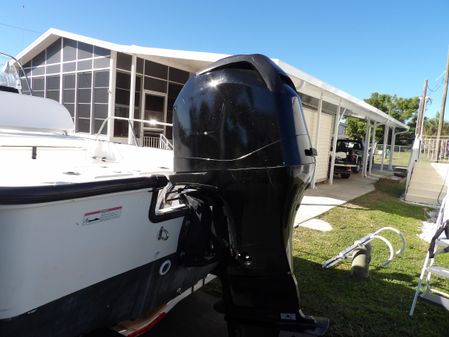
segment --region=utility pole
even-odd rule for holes
[[[437,163],[439,160],[440,144],[440,140],[442,127],[444,123],[444,117],[446,101],[448,88],[449,67],[449,49],[448,52],[448,57],[447,61],[445,77],[444,84],[443,95],[441,105],[439,120],[437,138],[437,146],[436,150],[437,158]]]
[[[421,138],[422,138],[424,125],[424,119],[426,100],[427,90],[428,84],[428,80],[425,80],[424,83],[423,94],[419,107],[416,125],[415,132],[415,137],[417,136]]]

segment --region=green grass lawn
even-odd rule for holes
[[[395,152],[394,153],[392,165],[395,166],[408,166],[411,154],[410,150],[404,150],[400,152],[397,151]],[[379,154],[375,154],[373,159],[375,164],[381,164],[382,156]],[[388,165],[389,163],[389,158],[385,158],[384,161],[384,165]]]
[[[420,232],[421,221],[426,219],[428,209],[421,207],[407,204],[399,200],[404,186],[399,184],[377,183],[375,191],[335,208],[319,217],[330,223],[334,229],[330,232],[321,232],[300,227],[294,231],[293,242],[295,272],[298,282],[303,311],[307,314],[328,317],[331,321],[330,332],[325,336],[348,336],[379,337],[383,336],[396,337],[409,336],[432,337],[449,336],[449,313],[441,308],[419,301],[412,321],[407,317],[428,244],[417,237]],[[372,257],[369,279],[362,281],[357,281],[350,276],[350,261],[346,261],[336,267],[326,270],[321,269],[321,264],[344,248],[363,236],[385,226],[392,226],[402,231],[407,241],[406,251],[385,268],[380,266],[389,254],[385,244],[379,240],[372,241]],[[395,233],[386,233],[396,249],[400,247],[400,239]],[[439,280],[438,286],[449,289],[449,283]],[[443,257],[449,267],[449,258]]]

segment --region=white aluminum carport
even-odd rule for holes
[[[374,149],[374,137],[376,128],[381,125],[385,126],[386,130],[384,138],[384,149],[385,151],[388,137],[388,131],[392,129],[391,145],[394,150],[396,130],[401,129],[408,130],[407,126],[381,111],[363,101],[312,76],[278,59],[271,59],[277,64],[291,77],[298,92],[315,98],[319,100],[316,115],[313,122],[314,129],[310,133],[314,136],[312,140],[315,149],[318,145],[319,136],[323,129],[330,131],[333,139],[329,183],[333,183],[333,170],[335,159],[335,151],[338,132],[338,126],[343,116],[351,116],[366,120],[366,129],[365,144],[370,144]],[[51,28],[20,53],[17,57],[23,64],[33,57],[34,53],[48,46],[58,38],[63,37],[102,47],[111,50],[111,72],[109,88],[113,88],[115,84],[115,67],[118,52],[132,55],[131,82],[129,112],[130,119],[134,117],[134,107],[136,67],[136,58],[138,57],[181,69],[193,73],[205,68],[211,63],[229,55],[212,53],[152,48],[130,45],[120,45],[56,29]],[[323,125],[323,113],[322,109],[324,101],[337,107],[333,120],[333,125],[329,127],[330,119],[326,120],[327,124]],[[367,171],[368,155],[368,146],[365,146],[365,150],[363,170],[363,175],[367,176],[371,172]],[[321,158],[323,163],[328,163],[327,146],[322,146],[320,150],[324,152]],[[113,105],[109,104],[108,117],[114,118]],[[111,137],[113,130],[113,120],[108,126],[108,136]],[[109,102],[114,102],[114,89],[110,93]],[[392,167],[393,152],[389,164],[390,170]],[[371,160],[374,152],[371,151]],[[383,161],[380,169],[384,167]]]
[[[375,151],[370,151],[370,158],[368,158],[368,143],[374,150],[375,132],[376,128],[380,125],[384,125],[386,131],[384,135],[384,150],[385,152],[389,130],[392,129],[391,148],[394,149],[396,132],[396,129],[409,130],[406,125],[365,102],[310,75],[280,60],[274,60],[292,79],[298,91],[312,97],[319,99],[317,115],[317,121],[315,125],[313,144],[317,147],[319,137],[323,102],[328,102],[337,106],[337,110],[335,115],[332,140],[333,139],[330,168],[329,183],[332,184],[333,180],[333,171],[335,160],[335,154],[338,131],[338,126],[343,116],[350,116],[366,120],[366,129],[364,154],[363,173],[364,176],[371,174],[371,167],[367,170],[369,159],[371,163]],[[392,169],[392,163],[393,153],[391,154],[388,168]],[[381,171],[384,168],[383,157],[382,158]]]

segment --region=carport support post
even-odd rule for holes
[[[338,130],[341,114],[341,101],[336,112],[334,124],[334,133],[332,143],[331,161],[330,165],[329,178],[329,184],[333,184],[333,178],[335,161],[336,153],[336,147],[338,134]]]
[[[395,146],[395,142],[396,134],[395,129],[394,127],[392,131],[391,144],[390,154],[389,163],[389,170],[392,170],[393,168],[392,164],[393,162],[394,150]]]
[[[108,102],[108,117],[109,119],[107,123],[107,137],[108,141],[112,141],[114,136],[114,121],[113,117],[115,116],[115,97],[116,75],[117,51],[111,51],[110,65],[109,76]]]
[[[315,149],[318,149],[318,144],[320,128],[321,119],[322,107],[323,97],[323,93],[321,92],[320,98],[318,103],[317,120],[315,128],[315,134],[314,143],[313,145]],[[316,188],[315,183],[316,185],[316,167],[315,165],[315,169],[311,184],[311,188]]]
[[[134,120],[133,122],[134,116],[135,101],[136,77],[136,62],[137,58],[136,55],[132,55],[131,74],[130,92],[129,107],[129,117],[130,123],[128,123],[128,144],[133,144],[134,142]]]
[[[375,149],[375,137],[377,125],[379,123],[375,122],[372,128],[372,137],[371,146],[371,150],[369,158],[369,164],[370,162],[369,169],[369,175],[371,175],[372,171],[373,162]]]
[[[364,148],[363,161],[364,161],[363,166],[363,176],[366,177],[368,172],[367,168],[368,162],[368,157],[369,151],[368,153],[370,134],[371,127],[371,123],[370,119],[367,119],[366,123],[366,127],[364,144]]]
[[[385,124],[384,129],[384,145],[382,151],[382,160],[380,164],[380,170],[383,171],[384,169],[384,164],[385,154],[387,151],[388,133],[390,131],[390,127],[389,129],[388,124]]]

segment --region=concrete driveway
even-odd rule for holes
[[[375,189],[374,184],[378,181],[378,177],[370,177],[364,178],[359,174],[356,175],[351,175],[349,179],[335,178],[332,186],[326,183],[320,184],[319,183],[315,189],[309,189],[306,191],[301,204],[298,210],[295,220],[295,226],[299,226],[309,220],[328,211],[334,207],[338,206],[372,191]]]

